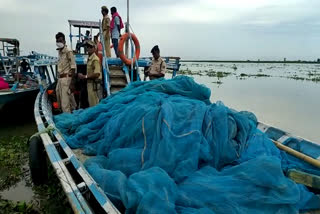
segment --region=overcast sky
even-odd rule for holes
[[[139,39],[143,56],[147,56],[154,45],[159,44],[161,51],[161,55],[179,56],[185,59],[252,59],[280,60],[285,57],[289,60],[296,59],[314,60],[320,57],[320,11],[320,0],[175,0],[136,0],[130,2],[130,22],[133,30]],[[126,20],[126,0],[44,0],[0,0],[0,37],[11,37],[19,39],[21,43],[21,48],[25,53],[32,50],[53,55],[57,54],[55,50],[55,35],[59,30],[69,35],[68,19],[97,21],[101,19],[100,6],[105,5],[109,8],[116,5],[121,16]]]

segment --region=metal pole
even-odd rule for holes
[[[70,23],[69,25],[69,29],[70,33],[69,38],[70,36],[70,44],[71,50],[73,50],[72,43],[72,28]]]
[[[126,32],[126,33],[130,33],[129,24],[129,0],[127,0],[127,15],[126,30],[125,28]],[[128,59],[129,53],[129,43],[130,42],[126,41],[125,50],[125,54]]]
[[[81,38],[81,27],[79,27],[79,36],[78,34],[79,38],[79,48],[78,52],[79,50],[78,54],[81,54],[81,48],[80,44],[82,43]],[[84,50],[84,54],[87,54],[85,52]],[[77,43],[78,43],[78,42],[77,41]]]
[[[91,41],[93,37],[92,32],[92,27],[90,27],[91,39]]]
[[[129,27],[129,0],[127,0],[127,24]],[[129,29],[129,28],[128,27],[128,29]]]
[[[4,42],[2,43],[3,47],[3,56],[7,56],[5,54],[5,47]]]

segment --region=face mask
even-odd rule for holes
[[[64,46],[64,44],[60,42],[57,42],[56,45],[59,49],[62,49]]]

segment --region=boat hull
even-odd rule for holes
[[[39,93],[38,97],[37,97],[34,109],[36,122],[38,126],[38,130],[43,133],[40,136],[44,145],[49,158],[57,174],[62,177],[61,182],[71,205],[74,211],[77,212],[92,209],[92,205],[87,199],[87,195],[96,199],[99,205],[94,207],[99,209],[98,213],[120,213],[96,182],[90,175],[84,167],[82,163],[81,158],[77,151],[71,149],[67,144],[58,130],[56,129],[53,121],[51,104],[46,93]],[[318,187],[320,177],[297,171],[290,171],[288,176],[292,179],[310,187]],[[294,137],[286,132],[258,122],[258,129],[267,134],[270,139],[279,141],[282,143],[290,137]],[[306,143],[311,144],[317,149],[316,153],[320,155],[320,145],[304,140],[296,136],[295,139],[300,140],[302,144]],[[78,183],[72,179],[79,176],[83,179]],[[46,129],[55,129],[49,134],[44,132]],[[82,188],[86,189],[86,196],[83,192]],[[63,181],[68,180],[68,185]],[[72,182],[72,188],[69,187]]]
[[[8,91],[0,91],[0,110],[10,109],[12,107],[10,106],[23,105],[23,108],[28,107],[28,106],[31,107],[33,106],[38,93],[39,93],[39,89],[27,89],[25,90],[20,90],[16,92]]]

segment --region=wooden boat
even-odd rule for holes
[[[0,77],[3,77],[5,81],[9,84],[10,89],[6,89],[0,90],[0,110],[6,107],[7,105],[9,109],[11,105],[28,104],[33,105],[36,97],[39,91],[40,86],[37,81],[43,81],[47,84],[51,84],[54,82],[54,78],[50,79],[44,79],[44,77],[48,76],[54,77],[54,71],[53,67],[56,63],[57,58],[34,52],[27,56],[20,56],[19,41],[15,39],[0,39]],[[30,66],[30,70],[25,74],[27,75],[22,75],[19,70],[20,60],[26,60]],[[39,73],[40,78],[36,77]],[[50,68],[51,74],[48,73]]]
[[[46,176],[46,156],[47,156],[55,171],[60,181],[72,208],[75,213],[120,213],[119,208],[114,205],[85,168],[83,164],[88,157],[82,154],[80,150],[72,150],[68,145],[60,132],[55,128],[55,124],[53,120],[53,113],[52,104],[45,89],[40,91],[35,102],[34,113],[39,132],[39,135],[30,139],[30,162],[32,178],[36,183],[42,183]],[[104,60],[104,77],[106,90],[108,95],[119,91],[111,88],[122,88],[131,83],[134,70],[123,63],[120,59],[109,58]],[[320,177],[296,170],[290,170],[288,176],[298,183],[302,183],[315,191],[319,191],[320,187]],[[260,123],[258,123],[258,129],[267,134],[269,138],[281,144],[290,137],[295,137],[279,129]],[[312,154],[304,154],[307,156],[312,156],[311,161],[314,160],[316,165],[320,159],[320,145],[304,140],[301,138],[295,138],[300,142],[302,146],[312,147]],[[166,58],[168,69],[173,70],[173,77],[180,68],[179,58],[176,57]],[[82,54],[75,56],[79,72],[86,64],[86,55]],[[138,67],[143,68],[147,67],[151,64],[149,59],[137,59]],[[88,27],[88,23],[84,21],[81,25],[77,22],[78,27]],[[68,22],[71,24],[76,22]],[[45,149],[45,153],[41,152]]]
[[[53,119],[52,108],[51,102],[48,98],[46,91],[43,91],[38,94],[35,104],[34,112],[36,122],[40,133],[40,138],[34,138],[30,141],[35,141],[38,146],[45,150],[49,160],[57,174],[73,210],[77,213],[120,213],[118,209],[111,202],[103,191],[87,171],[83,165],[83,163],[88,157],[82,154],[81,150],[72,150],[68,145],[58,130],[54,128],[55,126]],[[301,147],[305,147],[312,148],[312,156],[316,159],[320,160],[320,145],[303,139],[292,135],[279,129],[260,123],[258,125],[258,129],[265,133],[273,140],[282,143],[289,138],[295,138],[302,144]],[[320,177],[297,170],[289,170],[288,177],[294,180],[295,182],[303,184],[318,193],[320,189]],[[40,176],[41,172],[34,175],[39,176],[37,180],[44,178]],[[42,157],[37,156],[39,160],[45,160],[42,153]],[[311,156],[311,154],[306,155]],[[46,170],[42,168],[41,170]]]
[[[32,106],[34,102],[36,97],[39,92],[39,90],[38,88],[32,89],[33,88],[30,89],[18,90],[14,92],[11,90],[0,90],[0,110],[6,108],[7,105],[9,109],[10,105],[14,105],[25,104],[30,103]]]
[[[88,157],[82,154],[81,150],[72,150],[67,144],[63,137],[58,130],[54,128],[53,113],[52,104],[49,98],[46,90],[42,90],[38,95],[35,102],[34,111],[35,119],[40,135],[30,139],[30,165],[32,178],[35,184],[42,183],[46,178],[46,163],[45,165],[47,155],[60,181],[72,208],[75,213],[120,213],[118,209],[114,206],[103,191],[96,182],[90,175],[84,167],[83,163]],[[109,59],[108,61],[110,66],[117,66],[117,73],[113,75],[111,70],[110,79],[115,78],[124,78],[125,76],[123,64],[120,59]],[[175,75],[180,66],[178,57],[164,57],[167,61],[168,69],[172,70]],[[146,67],[150,65],[150,59],[142,59],[138,62],[140,66]],[[77,65],[81,67],[83,65],[79,56],[77,60]],[[39,151],[45,151],[47,152],[45,154]],[[112,93],[116,93],[114,90]]]

